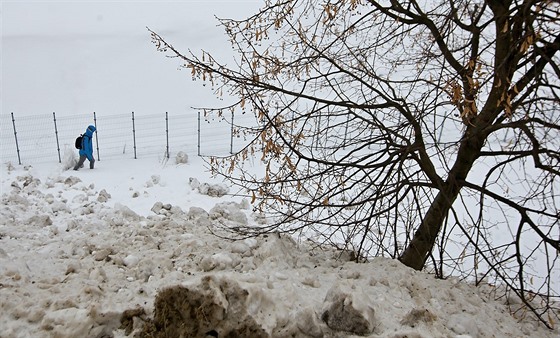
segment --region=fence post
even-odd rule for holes
[[[198,111],[198,133],[197,150],[198,156],[201,156],[200,146],[201,132],[201,124],[200,111]]]
[[[98,130],[96,114],[97,113],[93,112],[94,121],[94,125],[96,129],[95,133],[96,137],[96,146],[97,157],[98,162],[100,160],[99,149],[98,134]]]
[[[234,130],[234,111],[232,111],[231,122],[230,140],[230,154],[233,154],[233,148]]]
[[[169,138],[168,121],[168,112],[165,113],[166,127],[166,150],[167,158],[169,159],[170,156],[169,151]]]
[[[315,133],[315,148],[318,149],[319,147],[320,138],[319,137],[320,132],[319,131],[321,127],[321,114],[319,114],[317,119],[317,123]]]
[[[344,142],[344,146],[343,149],[347,148],[346,147],[347,142],[348,128],[349,123],[351,116],[351,112],[349,109],[349,114],[347,116],[347,120],[345,126]]]
[[[132,121],[133,143],[134,155],[134,159],[137,159],[136,146],[135,129],[135,123],[134,112],[132,112]]]
[[[15,141],[16,145],[16,149],[18,157],[18,162],[20,166],[21,164],[20,151],[18,141],[16,128],[15,124],[15,120],[13,112],[11,112],[12,121],[14,133]]]
[[[60,147],[59,144],[58,132],[57,128],[56,117],[55,112],[53,112],[53,118],[55,131],[55,135],[57,147],[57,151],[58,155],[59,163],[61,163]]]

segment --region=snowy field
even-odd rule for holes
[[[394,261],[380,258],[365,264],[352,263],[343,251],[311,249],[304,240],[275,235],[234,241],[219,237],[222,225],[258,225],[266,221],[266,215],[254,214],[249,201],[238,192],[211,177],[190,142],[190,148],[175,149],[167,162],[160,154],[135,160],[128,156],[116,156],[96,162],[96,169],[68,170],[77,153],[66,146],[62,162],[29,160],[20,165],[2,152],[0,174],[0,338],[31,337],[118,337],[147,336],[159,329],[159,336],[174,337],[268,337],[447,337],[557,337],[560,331],[549,331],[521,309],[512,315],[505,302],[518,306],[516,299],[494,301],[494,286],[474,287],[454,279],[437,280],[431,275],[411,270]],[[189,73],[177,70],[178,62],[155,51],[145,26],[163,34],[180,49],[209,49],[213,54],[230,51],[226,40],[218,34],[212,16],[246,16],[259,6],[259,1],[223,1],[142,2],[126,1],[1,1],[2,29],[2,66],[1,121],[9,121],[8,114],[31,116],[56,113],[70,120],[78,114],[158,114],[165,112],[193,114],[192,106],[212,105],[213,96],[198,83],[191,83]],[[176,163],[181,149],[189,155],[187,163]],[[87,126],[76,120],[76,137]]]

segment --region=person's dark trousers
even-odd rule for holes
[[[86,156],[82,155],[81,155],[77,164],[75,165],[74,170],[77,170],[82,167],[84,163],[87,158]],[[93,158],[89,161],[89,165],[90,169],[94,169],[94,165],[95,159]]]

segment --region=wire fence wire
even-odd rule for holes
[[[225,156],[244,145],[235,146],[232,133],[233,116],[216,121],[201,120],[200,114],[182,113],[137,114],[133,112],[125,114],[86,114],[62,115],[57,113],[36,115],[19,116],[13,113],[2,114],[0,121],[0,158],[2,163],[9,162],[23,164],[51,162],[56,161],[60,163],[66,152],[71,151],[77,152],[74,146],[75,138],[86,131],[87,125],[95,125],[97,130],[94,134],[94,156],[99,160],[118,158],[129,158],[133,159],[156,156],[172,157],[181,151],[190,155],[207,156]]]

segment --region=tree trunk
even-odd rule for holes
[[[443,182],[436,196],[410,243],[399,258],[402,263],[414,269],[419,270],[423,269],[425,262],[433,247],[448,213],[459,194],[465,179],[471,169],[481,150],[485,137],[477,127],[470,126],[465,134],[465,138],[462,142],[457,155],[457,159],[450,171],[447,180]]]
[[[417,229],[412,240],[399,259],[404,264],[416,270],[422,270],[426,260],[436,240],[445,219],[450,209],[460,190],[460,186],[458,188],[441,190],[436,196],[418,229]]]

